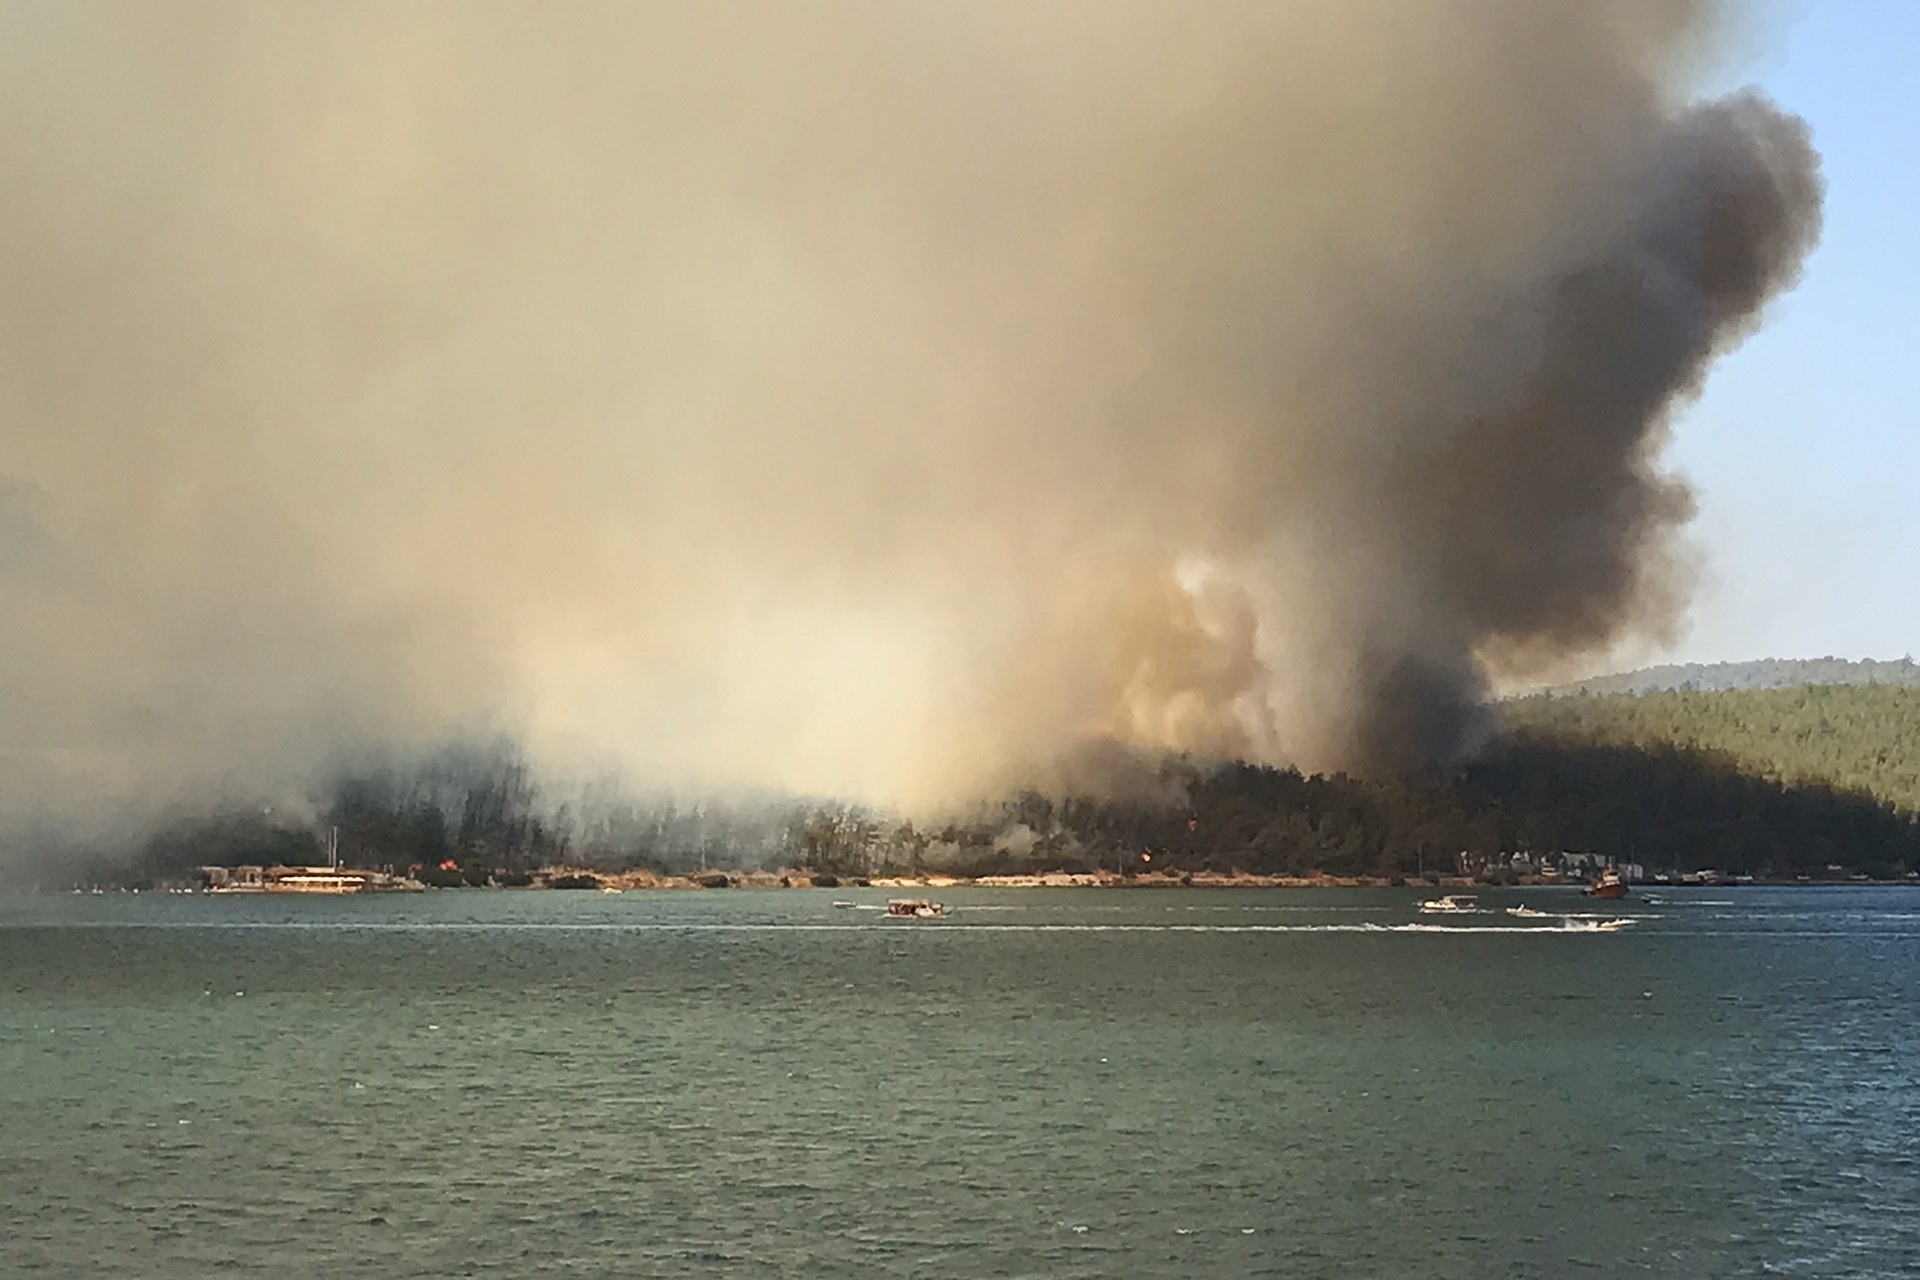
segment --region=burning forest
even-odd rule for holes
[[[1498,729],[1486,702],[1499,681],[1566,670],[1626,639],[1664,637],[1684,619],[1689,488],[1660,461],[1672,414],[1796,277],[1820,230],[1820,171],[1807,126],[1754,92],[1703,93],[1730,44],[1732,12],[1703,2],[1151,4],[805,2],[790,5],[0,5],[0,691],[0,838],[14,861],[60,849],[135,848],[173,812],[263,812],[311,829],[385,764],[426,777],[449,743],[504,739],[553,798],[610,777],[633,795],[833,797],[927,823],[1018,793],[1118,801],[1150,789],[1165,755],[1422,786],[1475,760]],[[423,846],[468,809],[421,793],[392,802]],[[513,841],[587,840],[593,827],[557,802]]]

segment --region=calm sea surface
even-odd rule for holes
[[[882,891],[582,893],[458,892],[351,898],[96,896],[0,900],[0,1274],[62,1276],[661,1276],[1912,1277],[1920,1274],[1920,889],[1744,889],[1592,905],[1567,890],[1483,892],[1478,915],[1420,916],[1414,891],[949,891],[950,920],[888,921]],[[1589,915],[1634,917],[1622,932],[1591,932]]]

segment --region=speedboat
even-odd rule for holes
[[[1548,917],[1550,913],[1543,912],[1523,904],[1507,908],[1507,913],[1513,916],[1527,918],[1543,918]]]
[[[1417,906],[1420,911],[1430,913],[1472,913],[1478,910],[1472,904],[1472,897],[1468,895],[1447,895],[1434,899],[1421,901]]]
[[[886,916],[901,918],[938,918],[947,914],[947,908],[943,904],[923,898],[890,899],[886,908]]]

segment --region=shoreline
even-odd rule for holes
[[[601,872],[585,868],[557,867],[538,870],[533,887],[551,887],[547,882],[557,879],[591,879],[602,889],[810,889],[833,891],[860,889],[921,890],[984,888],[1088,888],[1142,890],[1244,888],[1312,889],[1321,888],[1473,888],[1478,882],[1462,876],[1415,878],[1367,876],[1279,875],[1212,873],[1154,873],[1126,876],[1111,872],[1046,872],[961,877],[936,873],[863,877],[818,877],[801,870],[723,872],[665,875],[645,871]],[[1576,884],[1572,880],[1540,883]]]
[[[531,888],[549,888],[550,879],[574,877],[594,880],[601,890],[773,889],[838,891],[858,889],[904,890],[1089,888],[1140,891],[1193,889],[1400,889],[1455,891],[1528,888],[1585,889],[1587,882],[1579,878],[1527,876],[1512,884],[1493,884],[1462,875],[1416,877],[1234,874],[1230,873],[1150,873],[1126,877],[1112,872],[1047,872],[970,877],[938,874],[838,878],[824,877],[830,883],[816,884],[811,873],[794,870],[661,875],[649,872],[599,872],[584,868],[541,868]],[[1874,880],[1793,878],[1690,883],[1633,881],[1635,891],[1753,888],[1920,887],[1915,879]]]
[[[1496,883],[1465,875],[1407,876],[1193,872],[1114,873],[1053,871],[975,876],[940,874],[835,877],[792,868],[746,871],[716,870],[667,875],[646,870],[604,871],[582,866],[552,865],[512,876],[507,883],[491,878],[483,883],[433,884],[402,878],[361,892],[487,889],[596,892],[723,890],[884,890],[912,896],[948,889],[1094,889],[1128,891],[1162,891],[1186,889],[1359,890],[1409,889],[1418,893],[1471,893],[1507,889],[1585,889],[1589,882],[1581,877],[1530,875]],[[1754,878],[1688,882],[1643,880],[1629,882],[1636,897],[1701,889],[1787,888],[1920,888],[1920,875],[1894,879],[1836,878]],[[134,892],[320,896],[353,890],[306,891],[253,884],[239,890],[178,882],[134,886],[120,885],[71,886],[54,892]],[[335,875],[378,877],[381,873],[340,867]]]

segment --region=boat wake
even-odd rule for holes
[[[1561,918],[1557,924],[1449,923],[1418,921],[1400,923],[1346,922],[1303,924],[1248,923],[1244,924],[1114,924],[1069,922],[1053,923],[975,923],[955,927],[947,932],[1129,932],[1281,934],[1353,933],[1376,934],[1520,934],[1544,936],[1621,932],[1635,923],[1632,917],[1616,917],[1605,920]]]

